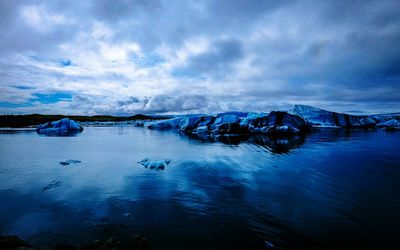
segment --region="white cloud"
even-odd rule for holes
[[[74,22],[72,20],[68,20],[64,15],[50,13],[37,6],[31,5],[33,6],[27,6],[22,8],[21,13],[22,16],[25,22],[32,27],[41,32],[44,32],[49,29],[55,27],[53,26],[61,25],[70,24]]]

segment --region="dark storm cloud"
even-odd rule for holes
[[[117,101],[118,105],[122,106],[136,103],[140,103],[140,100],[138,98],[134,97],[130,97],[130,98],[127,99],[129,100],[121,100]]]
[[[36,91],[54,94],[71,93],[72,99],[70,103],[57,102],[51,105],[17,109],[12,109],[21,112],[39,112],[45,109],[60,112],[123,113],[140,112],[216,112],[229,109],[250,109],[263,112],[270,107],[284,108],[299,102],[343,109],[348,105],[369,110],[393,110],[400,106],[400,41],[400,2],[396,0],[317,1],[227,0],[212,1],[155,0],[43,1],[14,1],[0,0],[0,28],[3,32],[0,41],[0,102],[15,103],[27,103]]]
[[[226,1],[216,1],[212,0],[204,1],[187,1],[181,0],[173,1],[151,0],[116,1],[106,0],[96,1],[87,9],[96,20],[105,22],[115,28],[116,33],[113,39],[117,41],[134,39],[142,44],[143,48],[153,49],[163,43],[167,43],[173,47],[178,47],[189,37],[195,35],[205,35],[218,33],[222,33],[237,35],[238,32],[245,32],[251,29],[252,24],[257,21],[259,17],[266,13],[270,13],[283,6],[294,1],[274,1],[266,0],[248,1],[244,0]]]
[[[214,76],[224,75],[227,71],[231,70],[230,67],[236,61],[243,57],[242,45],[239,41],[235,40],[219,40],[212,43],[209,50],[203,53],[194,56],[188,59],[187,65],[178,70],[182,71],[195,72],[195,74],[210,74]]]

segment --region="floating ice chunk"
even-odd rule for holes
[[[83,127],[77,123],[75,121],[68,118],[63,118],[63,119],[56,121],[46,123],[38,126],[36,130],[38,134],[54,135],[59,136],[63,136],[81,132],[83,131]]]
[[[144,124],[146,124],[142,121],[136,121],[135,123],[134,121],[134,126],[139,127],[144,127]]]
[[[298,115],[307,121],[311,125],[315,127],[336,127],[359,128],[367,128],[376,126],[376,121],[372,117],[366,116],[359,116],[340,113],[328,111],[314,107],[305,105],[295,105],[293,109],[288,112],[291,114]]]
[[[171,119],[155,122],[148,126],[149,129],[166,130],[179,130],[185,133],[192,133],[196,131],[197,127],[210,125],[209,124],[216,118],[212,116],[200,115],[193,115],[191,116],[179,117]]]
[[[180,130],[186,133],[189,133],[194,131],[198,128],[196,127],[206,126],[210,124],[212,122],[213,118],[212,116],[207,116],[201,115],[199,116],[185,117],[181,119],[180,124]]]
[[[399,121],[395,119],[391,119],[391,120],[384,122],[379,123],[375,126],[380,127],[400,127],[400,121]]]
[[[310,127],[301,116],[289,114],[286,112],[275,112],[273,111],[268,114],[262,113],[255,113],[235,112],[221,113],[216,116],[196,115],[181,117],[157,122],[148,127],[151,129],[176,129],[188,134],[207,135],[242,135],[252,133],[260,133],[286,135],[304,133],[308,131]]]
[[[370,117],[375,120],[378,124],[381,123],[383,123],[387,121],[386,117],[385,116],[377,115],[374,115],[370,116]]]
[[[220,136],[235,135],[245,135],[262,133],[271,136],[288,137],[304,134],[310,131],[312,127],[347,128],[367,128],[382,127],[388,130],[400,130],[399,121],[392,118],[397,118],[396,114],[362,116],[333,112],[306,105],[295,105],[293,109],[288,112],[274,111],[267,113],[230,112],[220,113],[215,116],[197,115],[187,115],[167,120],[156,122],[149,126],[150,129],[174,129],[179,130],[187,134],[197,134],[198,137],[207,138],[216,138]]]
[[[62,165],[64,165],[77,164],[82,162],[79,160],[67,160],[65,161],[61,161],[60,164]]]
[[[150,160],[147,158],[144,159],[138,162],[141,165],[147,168],[161,170],[165,169],[165,168],[170,162],[171,161],[167,159],[161,160]]]
[[[182,119],[181,117],[176,117],[178,118],[174,118],[160,121],[155,122],[148,126],[149,130],[150,129],[167,130],[180,129],[180,126],[179,126]]]
[[[384,128],[386,130],[391,131],[400,130],[400,121],[395,119],[391,119],[391,120],[385,122],[379,123],[376,126],[380,128]]]

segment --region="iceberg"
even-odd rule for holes
[[[207,126],[212,122],[214,118],[211,116],[194,116],[192,117],[186,117],[182,118],[179,125],[180,125],[180,130],[185,133],[191,133],[195,131],[198,127],[202,127]]]
[[[182,132],[187,135],[194,135],[201,138],[207,139],[207,137],[214,138],[255,134],[262,134],[279,137],[284,136],[302,135],[310,132],[312,128],[344,128],[348,129],[359,128],[370,128],[381,127],[390,130],[400,130],[398,116],[393,115],[366,115],[360,116],[328,111],[314,107],[305,105],[296,105],[289,112],[277,111],[272,111],[268,113],[242,112],[226,112],[215,115],[187,115],[166,120],[154,122],[148,126],[149,129],[172,130],[176,130]]]
[[[194,116],[178,117],[171,119],[160,121],[155,122],[149,125],[148,127],[149,129],[160,130],[178,130],[182,132],[187,134],[196,133],[198,127],[201,127],[210,125],[215,119],[216,118],[212,116],[202,115],[192,115]]]
[[[379,128],[384,128],[386,130],[400,130],[400,121],[395,119],[393,119],[383,122],[377,124],[376,126]]]
[[[181,121],[182,118],[180,117],[176,118],[174,118],[160,121],[153,123],[148,126],[149,129],[164,130],[180,129],[179,125]]]
[[[75,134],[83,131],[83,127],[75,121],[68,118],[63,118],[63,119],[56,121],[46,123],[38,126],[36,130],[38,134],[65,136]]]
[[[151,160],[147,158],[146,158],[142,160],[138,162],[138,163],[146,168],[161,170],[164,170],[166,166],[170,163],[170,160],[166,159],[162,160]]]
[[[249,133],[262,133],[272,135],[282,135],[301,134],[306,133],[310,131],[310,126],[306,123],[304,119],[296,115],[290,114],[286,112],[273,111],[267,115],[261,116],[252,116],[255,118],[251,119],[249,118],[247,122],[248,126]]]
[[[229,113],[221,113],[219,117],[217,116],[213,123],[211,124],[210,125],[210,130],[213,135],[236,134],[240,134],[245,132],[241,130],[240,123],[241,118],[240,117],[228,112]]]
[[[376,120],[369,116],[359,116],[340,113],[328,111],[314,107],[305,105],[295,105],[293,109],[288,112],[291,114],[298,115],[306,121],[306,122],[314,127],[325,127],[338,128],[342,127],[347,128],[373,128],[377,124]]]
[[[307,132],[310,127],[301,117],[285,112],[272,112],[268,114],[264,113],[232,112],[227,112],[225,113],[221,113],[215,116],[205,115],[195,115],[183,117],[179,117],[167,120],[156,122],[147,127],[150,129],[156,129],[165,130],[169,129],[178,130],[186,134],[195,134],[203,136],[207,135],[211,136],[230,135],[243,135],[251,133],[260,133],[280,135],[298,134]]]

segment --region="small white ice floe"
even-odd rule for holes
[[[165,169],[165,168],[170,162],[171,161],[167,159],[161,160],[150,160],[147,158],[144,159],[138,162],[141,165],[147,168],[161,170]]]

